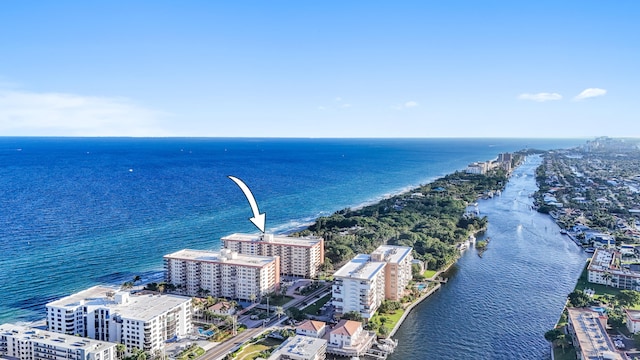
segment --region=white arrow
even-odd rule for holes
[[[265,232],[265,213],[259,213],[257,203],[251,191],[245,183],[241,180],[233,176],[228,176],[228,178],[235,182],[240,188],[246,197],[250,205],[253,215],[254,216],[248,219],[263,233]]]

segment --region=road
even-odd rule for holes
[[[286,315],[280,319],[276,317],[272,317],[270,322],[261,327],[247,329],[236,336],[225,341],[212,348],[199,358],[203,360],[220,360],[233,351],[239,346],[248,341],[252,338],[257,336],[264,331],[272,330],[276,328],[277,325],[286,319]],[[307,296],[303,298],[297,299],[291,301],[283,307],[285,310],[291,307],[296,307],[304,302],[312,302],[315,298],[327,290],[325,285]]]
[[[207,360],[219,360],[224,358],[228,354],[233,351],[237,347],[266,330],[263,328],[252,328],[244,331],[229,340],[219,344],[213,348],[203,355],[200,359]]]

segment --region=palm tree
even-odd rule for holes
[[[134,285],[137,282],[141,281],[141,277],[139,275],[135,275],[132,282]]]
[[[129,281],[125,282],[121,285],[122,289],[127,290],[133,288],[133,283]]]
[[[569,345],[568,339],[567,338],[565,334],[561,334],[552,342],[555,344],[553,345],[562,347],[563,353],[565,352],[565,349],[567,345]]]
[[[252,293],[249,297],[249,299],[254,305],[255,303],[257,298],[256,294]]]
[[[277,306],[275,309],[275,316],[276,314],[278,316],[278,320],[280,320],[280,317],[285,314],[284,310],[282,306]]]
[[[610,286],[611,284],[612,277],[613,277],[611,273],[607,271],[606,270],[602,276],[602,277],[605,281],[606,282],[606,286]]]
[[[123,359],[123,356],[126,351],[126,346],[123,344],[119,343],[117,344],[116,345],[116,350],[118,359]]]

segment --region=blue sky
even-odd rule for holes
[[[105,136],[387,137],[547,137],[640,136],[640,20],[640,1],[452,1],[230,1],[226,2],[112,1],[5,1],[0,3],[0,135]]]

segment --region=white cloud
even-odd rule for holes
[[[402,110],[419,106],[419,104],[415,101],[408,101],[401,104],[393,105],[392,108],[398,110]]]
[[[323,106],[318,106],[317,109],[323,111],[327,109]]]
[[[557,93],[546,93],[542,92],[544,93],[531,94],[527,93],[520,94],[517,99],[524,100],[529,100],[539,102],[552,101],[556,100],[560,100],[562,99],[562,95]]]
[[[126,98],[118,98],[87,96],[64,93],[41,93],[12,90],[0,90],[0,133],[7,135],[60,136],[166,136],[170,134],[159,126],[159,119],[167,114],[143,107]]]
[[[341,97],[337,97],[336,96],[335,101],[340,102],[342,101],[342,98]]]
[[[352,107],[352,105],[347,103],[343,104],[339,107],[344,108],[348,108]]]
[[[572,99],[576,101],[584,100],[584,99],[596,97],[603,96],[607,93],[607,90],[598,88],[588,88],[584,90],[579,94]]]

